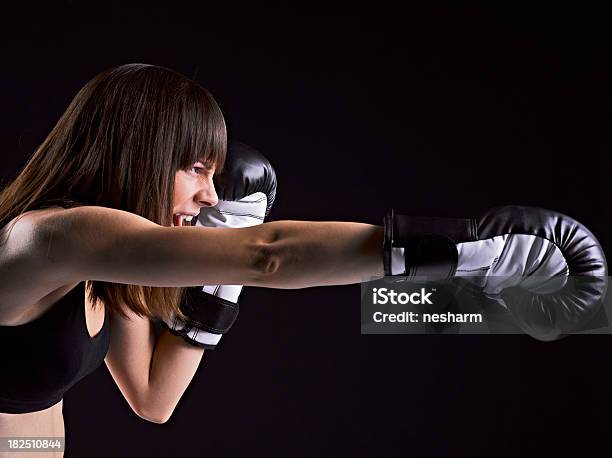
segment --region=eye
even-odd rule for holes
[[[213,172],[213,168],[211,165],[205,164],[201,162],[195,162],[193,166],[189,168],[189,172],[194,173],[200,175],[205,175]]]

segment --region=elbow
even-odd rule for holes
[[[169,414],[168,416],[154,417],[145,419],[148,421],[157,424],[162,424],[166,423],[169,420],[170,416]]]
[[[287,244],[283,240],[279,227],[274,223],[269,223],[260,225],[255,227],[256,235],[249,243],[249,250],[250,266],[255,278],[258,283],[264,283],[271,277],[275,276],[278,272],[282,263],[283,255],[282,247]]]
[[[261,242],[256,244],[252,258],[252,267],[254,274],[256,285],[268,285],[278,274],[282,264],[282,256],[277,243],[273,241],[271,242]]]
[[[153,423],[158,424],[163,424],[167,422],[170,418],[171,417],[171,413],[167,415],[165,415],[154,417],[148,417],[146,420]]]
[[[165,411],[153,411],[140,408],[142,409],[134,409],[134,411],[140,418],[149,422],[159,424],[163,424],[167,422],[170,418],[173,412],[173,409]]]
[[[258,275],[267,276],[275,273],[279,270],[280,262],[280,256],[276,248],[275,243],[265,243],[259,245],[256,250],[256,254],[254,258],[254,268]]]

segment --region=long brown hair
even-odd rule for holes
[[[219,171],[223,166],[226,152],[226,128],[221,110],[209,92],[194,81],[172,70],[154,65],[128,64],[106,70],[89,81],[77,94],[48,136],[31,157],[19,175],[0,192],[0,228],[26,211],[52,206],[71,207],[85,205],[102,206],[132,212],[163,226],[171,226],[172,218],[175,173],[199,160],[216,164]],[[89,299],[94,303],[100,301],[111,310],[125,316],[122,310],[123,303],[138,315],[167,317],[171,310],[180,315],[179,304],[185,288],[153,287],[90,281]]]

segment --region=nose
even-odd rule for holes
[[[216,206],[219,200],[212,178],[205,181],[206,182],[199,190],[196,196],[196,200],[201,207],[209,207]]]

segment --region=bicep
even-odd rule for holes
[[[255,284],[265,267],[265,233],[260,226],[249,228],[163,227],[132,213],[101,207],[79,207],[54,214],[42,223],[39,252],[50,269],[69,281],[95,280],[116,283],[174,287],[207,284]]]

